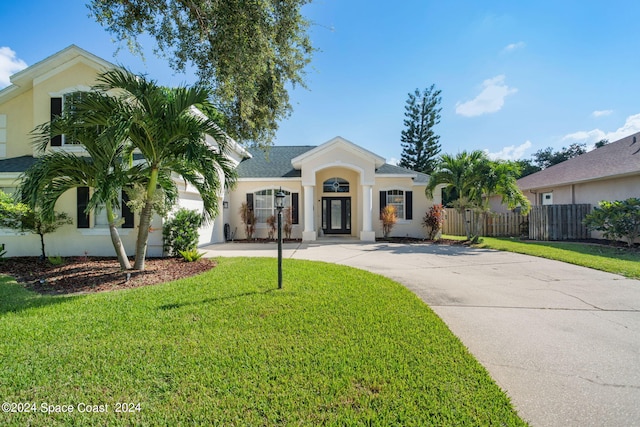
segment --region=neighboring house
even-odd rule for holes
[[[593,207],[597,206],[599,201],[606,200],[610,201],[627,199],[633,197],[640,197],[640,132],[627,137],[522,178],[518,182],[518,186],[529,199],[532,205],[589,204]]]
[[[441,201],[426,199],[425,191],[429,176],[385,163],[383,158],[341,137],[336,137],[318,146],[273,146],[264,151],[257,149],[250,150],[252,157],[241,162],[237,169],[239,177],[237,186],[228,197],[229,213],[225,208],[225,222],[229,222],[232,233],[238,238],[245,238],[244,229],[238,211],[243,202],[247,203],[256,216],[257,237],[266,237],[268,232],[266,218],[276,213],[273,204],[273,194],[281,188],[287,195],[284,203],[291,208],[293,223],[292,237],[313,240],[329,235],[344,235],[356,237],[363,241],[373,241],[383,235],[379,212],[386,204],[393,204],[396,208],[398,220],[390,236],[424,237],[422,219],[429,207]]]
[[[256,215],[256,237],[266,237],[268,232],[266,218],[276,213],[273,194],[280,189],[287,193],[286,203],[291,209],[294,223],[292,237],[310,241],[333,234],[353,236],[364,241],[372,241],[383,235],[379,212],[387,203],[397,207],[398,219],[391,236],[423,237],[422,218],[430,206],[441,201],[439,197],[432,201],[424,196],[429,176],[385,163],[383,158],[338,136],[319,146],[274,146],[264,151],[253,149],[248,151],[231,140],[232,150],[228,155],[237,166],[239,177],[237,186],[219,197],[219,216],[200,230],[200,245],[221,242],[230,237],[245,238],[239,211],[243,202],[248,203]],[[98,74],[117,66],[73,45],[13,75],[10,86],[0,91],[0,189],[10,193],[16,190],[20,174],[37,161],[30,134],[35,127],[48,121],[64,109],[65,97],[75,92],[90,90]],[[104,212],[83,213],[92,189],[81,188],[63,194],[55,209],[69,213],[74,224],[64,226],[53,234],[46,236],[47,252],[51,255],[71,256],[75,255],[114,256]],[[8,256],[36,255],[40,252],[38,236],[0,229],[0,244],[5,244]],[[123,202],[122,210],[125,221],[119,231],[128,254],[132,255],[135,247],[138,219]],[[202,210],[202,202],[196,190],[177,177],[176,182],[180,191],[179,206],[198,210]],[[162,256],[162,218],[154,217],[147,247],[149,256]],[[83,149],[62,137],[51,141],[50,150],[63,150],[83,155]],[[213,138],[208,137],[206,141],[215,146]]]

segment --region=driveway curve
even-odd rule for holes
[[[418,244],[366,243],[336,240],[284,245],[284,258],[315,260],[347,265],[383,275],[399,282],[415,293],[433,309],[488,371],[501,388],[507,392],[521,417],[535,426],[640,426],[640,281],[569,264],[518,254],[457,246]],[[206,247],[207,256],[260,256],[277,257],[277,245],[228,243]]]

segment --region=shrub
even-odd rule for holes
[[[396,210],[395,206],[392,205],[388,205],[383,208],[382,212],[381,217],[383,228],[383,232],[385,239],[389,235],[393,227],[397,221],[397,217]]]
[[[269,228],[268,229],[268,238],[270,239],[274,239],[275,237],[276,230],[277,226],[277,219],[276,215],[272,215],[267,218],[266,222]]]
[[[293,226],[292,211],[290,207],[284,208],[283,215],[284,218],[283,231],[286,239],[291,239],[291,235]]]
[[[183,260],[187,262],[194,262],[200,259],[205,254],[199,252],[195,249],[190,249],[192,250],[180,250],[179,253]]]
[[[54,266],[59,266],[64,264],[64,259],[60,256],[50,256],[47,258],[50,264]]]
[[[444,208],[442,204],[438,204],[432,206],[425,215],[422,222],[423,227],[427,228],[428,238],[431,240],[435,239],[438,234],[441,230],[444,222]]]
[[[183,251],[195,250],[198,244],[199,235],[198,230],[203,221],[202,215],[198,211],[181,208],[175,213],[174,217],[166,222],[163,229],[163,239],[164,251],[171,256],[176,255]]]
[[[239,211],[241,218],[241,220],[244,226],[245,231],[246,239],[251,240],[255,231],[255,224],[256,220],[255,215],[253,211],[246,202],[243,202],[241,206]]]
[[[584,224],[591,230],[602,231],[604,238],[615,240],[626,240],[629,247],[631,247],[636,239],[640,236],[640,198],[630,198],[622,201],[603,201],[599,202],[599,206],[594,208],[594,210],[585,217]]]

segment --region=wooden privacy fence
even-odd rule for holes
[[[501,237],[520,236],[527,233],[526,223],[528,217],[511,211],[507,213],[490,213],[486,214],[480,230],[481,236],[496,237]],[[477,214],[472,211],[469,211],[466,218],[453,208],[446,208],[445,220],[443,226],[442,233],[445,234],[462,236],[466,235],[465,226],[465,220],[469,220],[473,223]]]
[[[591,237],[590,232],[583,223],[584,218],[591,210],[591,204],[574,204],[570,205],[557,205],[533,206],[529,214],[529,239],[536,240],[567,240],[586,239]]]
[[[503,213],[490,213],[486,214],[482,224],[480,234],[489,237],[514,237],[527,236],[532,240],[568,240],[585,239],[590,237],[590,233],[583,223],[585,217],[590,211],[592,207],[588,204],[581,204],[577,205],[559,205],[533,206],[528,216],[513,212]],[[445,234],[462,236],[466,235],[464,216],[451,208],[445,208],[445,219],[441,233]],[[474,222],[476,213],[469,211],[466,220]]]

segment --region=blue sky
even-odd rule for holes
[[[551,145],[555,150],[574,142],[593,143],[607,137],[610,142],[640,130],[640,25],[636,24],[640,11],[640,2],[631,0],[585,1],[448,1],[406,0],[393,3],[374,0],[317,0],[304,8],[304,13],[313,23],[309,31],[317,52],[307,71],[308,89],[296,88],[290,93],[294,110],[290,118],[280,123],[276,145],[317,145],[339,135],[392,161],[400,158],[404,108],[408,92],[433,85],[442,90],[442,119],[435,129],[440,136],[443,152],[456,153],[462,150],[482,149],[501,159],[528,158],[536,151]],[[176,75],[163,60],[153,56],[153,41],[145,41],[146,63],[131,55],[125,47],[116,45],[109,34],[90,18],[82,1],[62,0],[54,1],[33,0],[27,10],[22,2],[4,1],[0,6],[0,87],[7,86],[9,75],[50,55],[73,43],[107,60],[124,65],[168,85],[195,82],[193,75]]]

